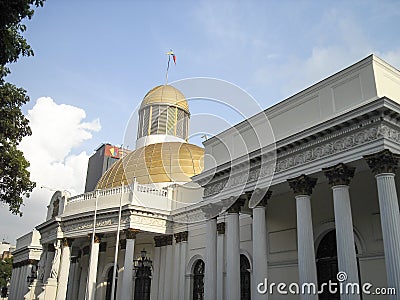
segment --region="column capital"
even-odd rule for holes
[[[179,232],[180,233],[175,233],[174,235],[175,241],[176,243],[180,243],[181,241],[181,233]]]
[[[173,243],[173,235],[166,235],[165,237],[166,241],[166,245],[172,245]]]
[[[127,228],[126,230],[125,228],[126,239],[136,239],[137,232],[138,234],[140,231],[139,229]]]
[[[74,239],[68,238],[63,238],[61,242],[63,247],[71,247],[73,240]]]
[[[252,193],[251,197],[255,200],[254,201],[258,202],[256,206],[254,207],[265,207],[270,199],[272,195],[272,191],[271,190],[256,188]]]
[[[188,240],[188,231],[185,231],[181,232],[181,242],[187,242]]]
[[[354,177],[355,169],[354,167],[351,167],[342,163],[326,168],[323,168],[322,170],[327,178],[329,183],[333,188],[333,186],[344,185],[349,185],[352,178]]]
[[[94,243],[99,243],[101,242],[101,238],[105,235],[104,234],[96,233],[94,236]],[[92,237],[92,234],[88,234],[89,239],[93,238]]]
[[[368,155],[365,155],[364,158],[374,175],[378,175],[384,173],[391,173],[395,174],[396,170],[397,170],[398,164],[400,158],[400,154],[394,153],[387,149],[380,151],[380,152]]]
[[[234,200],[231,205],[227,210],[228,213],[239,213],[241,209],[241,206],[243,206],[245,202],[245,199],[243,197],[239,196],[238,199]],[[230,201],[232,200],[232,196],[229,200]]]
[[[217,223],[217,233],[220,234],[225,234],[225,222],[219,222],[221,223]]]
[[[293,191],[296,196],[302,195],[306,195],[311,196],[313,188],[315,187],[317,180],[318,179],[314,178],[308,176],[304,174],[301,175],[295,178],[289,179],[287,180],[289,184],[290,187]]]
[[[161,247],[162,245],[162,236],[154,236],[155,246],[156,247]]]

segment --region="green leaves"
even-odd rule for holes
[[[21,110],[22,105],[26,104],[29,100],[25,90],[9,83],[5,82],[5,77],[11,72],[5,64],[16,62],[20,56],[29,56],[33,55],[33,51],[30,46],[22,35],[26,30],[26,25],[20,23],[26,18],[31,19],[34,13],[33,7],[43,6],[44,0],[0,0],[0,201],[7,204],[11,213],[22,215],[20,208],[23,203],[23,196],[29,197],[35,185],[30,179],[30,174],[28,170],[29,164],[22,152],[17,149],[18,145],[25,136],[31,135],[31,130],[29,126],[29,121],[26,119]]]
[[[12,272],[12,258],[8,258],[4,259],[6,260],[0,261],[0,288],[2,287],[6,287],[8,282],[10,281]]]

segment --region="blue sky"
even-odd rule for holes
[[[165,54],[171,47],[177,55],[177,65],[170,68],[170,81],[193,77],[213,77],[231,82],[243,88],[257,100],[261,108],[266,108],[349,65],[374,53],[400,69],[400,40],[398,36],[400,25],[400,1],[168,1],[107,1],[47,0],[43,8],[37,9],[33,19],[27,22],[28,29],[25,35],[35,52],[35,56],[21,59],[11,66],[12,72],[8,80],[26,89],[32,101],[22,109],[38,121],[45,106],[59,109],[70,108],[71,115],[65,125],[76,129],[72,134],[78,138],[69,141],[57,140],[58,147],[49,144],[56,141],[38,137],[25,151],[30,151],[29,157],[37,157],[45,143],[56,157],[48,163],[66,168],[81,182],[84,177],[84,161],[102,141],[122,145],[125,127],[130,116],[149,89],[164,82],[167,58]],[[45,217],[43,210],[48,203],[42,191],[41,197],[32,198],[25,208],[26,213],[22,220],[9,217],[6,208],[1,208],[0,217],[4,216],[5,230],[0,223],[2,233],[14,222],[21,224],[7,238],[12,241],[17,235],[26,232]],[[63,186],[63,182],[46,182],[45,173],[35,177],[39,185],[49,185],[56,189],[64,188],[79,192],[80,186]],[[190,108],[192,113],[215,113],[215,107],[197,102]],[[241,117],[223,110],[218,111],[230,125],[241,121]],[[52,101],[48,99],[35,106],[39,97],[50,97]],[[74,165],[79,165],[80,175],[74,175]],[[60,113],[48,126],[65,116]],[[76,122],[70,121],[78,115]]]

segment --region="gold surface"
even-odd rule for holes
[[[179,90],[172,86],[168,85],[160,85],[150,90],[145,96],[141,104],[141,108],[151,104],[171,104],[181,108],[189,113],[189,108],[188,103],[185,97]]]
[[[103,189],[121,186],[123,181],[125,185],[132,183],[135,176],[139,184],[145,184],[167,182],[191,182],[190,177],[198,174],[203,170],[204,166],[203,158],[204,156],[204,149],[192,144],[176,142],[165,142],[163,143],[151,144],[133,151],[123,158],[119,160],[107,171],[103,174],[98,183],[96,189]]]

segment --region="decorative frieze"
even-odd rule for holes
[[[354,177],[355,169],[356,168],[348,166],[342,163],[340,163],[332,167],[324,168],[322,170],[327,178],[330,185],[332,186],[345,185],[349,185],[351,180]]]
[[[296,146],[280,152],[276,161],[276,165],[271,162],[266,162],[261,165],[261,161],[258,161],[259,164],[251,168],[245,168],[244,172],[236,174],[231,174],[228,178],[224,178],[206,185],[204,191],[204,196],[206,197],[220,193],[224,189],[228,189],[240,185],[244,185],[272,175],[273,173],[277,174],[308,163],[336,154],[347,151],[351,149],[374,141],[381,138],[387,139],[400,144],[400,130],[391,127],[385,124],[377,124],[373,126],[362,126],[360,130],[358,126],[354,126],[351,130],[347,128],[328,135],[320,139],[310,141],[302,145]]]
[[[310,196],[312,193],[313,188],[315,187],[317,180],[316,178],[312,178],[303,174],[295,178],[291,179],[288,180],[288,182],[290,187],[293,191],[296,196],[299,195],[306,195]]]
[[[390,150],[386,149],[382,151],[377,153],[376,153],[364,156],[364,158],[369,166],[374,175],[376,175],[384,173],[391,173],[395,174],[396,171],[398,167],[398,163],[400,158],[400,154],[392,153]]]

